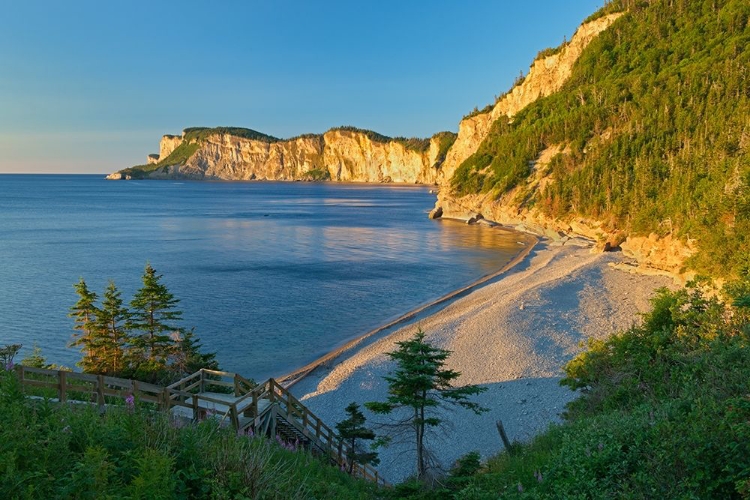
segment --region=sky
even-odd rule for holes
[[[340,1],[279,0],[271,1],[71,1],[0,0],[0,173],[107,173],[145,162],[147,154],[157,152],[160,137],[192,126],[235,126],[251,128],[281,138],[347,125],[370,129],[389,136],[428,137],[441,130],[457,131],[460,119],[475,107],[482,108],[509,89],[520,72],[525,74],[538,51],[570,39],[580,22],[603,5],[603,0]]]

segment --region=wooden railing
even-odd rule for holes
[[[160,407],[164,406],[167,396],[164,388],[153,384],[127,379],[59,370],[52,370],[35,368],[17,365],[16,370],[21,384],[27,388],[32,388],[31,393],[50,398],[55,398],[62,403],[67,401],[93,403],[102,407],[107,404],[118,402],[122,403],[126,398],[133,396],[138,402],[152,403]]]
[[[137,402],[152,403],[159,409],[169,410],[174,407],[183,407],[191,410],[193,419],[198,420],[205,417],[207,408],[216,407],[226,408],[225,414],[220,416],[228,420],[239,434],[250,429],[256,434],[261,433],[273,436],[277,434],[277,418],[284,422],[339,466],[347,470],[352,469],[353,475],[383,485],[388,485],[372,466],[349,462],[353,452],[350,444],[339,438],[335,432],[280,384],[273,379],[257,385],[237,374],[213,370],[203,369],[168,386],[164,387],[128,379],[64,371],[34,368],[18,365],[16,369],[21,383],[29,393],[56,399],[61,402],[80,402],[97,404],[102,410],[106,404],[122,403],[131,395]],[[219,399],[221,393],[227,394],[228,399]],[[220,393],[215,396],[204,394],[207,392]]]
[[[258,429],[264,422],[263,416],[265,412],[274,412],[269,417],[279,416],[288,423],[339,466],[349,470],[350,464],[354,475],[381,485],[387,485],[374,468],[366,464],[350,463],[350,457],[354,455],[350,444],[339,438],[335,432],[280,384],[272,378],[257,387],[242,400],[235,402],[231,410],[233,419],[248,409],[257,417],[243,427],[237,427],[240,432],[248,428]],[[268,406],[259,413],[257,409],[259,400],[268,400]],[[266,424],[270,419],[265,419]]]

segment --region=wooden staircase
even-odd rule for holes
[[[48,395],[55,394],[59,402],[79,402],[97,404],[103,411],[107,404],[121,403],[126,397],[133,396],[137,401],[151,403],[161,410],[169,411],[176,416],[197,421],[209,418],[216,418],[226,425],[230,425],[240,434],[256,435],[260,434],[305,448],[345,470],[352,468],[352,474],[380,485],[387,485],[374,468],[366,464],[350,463],[349,457],[353,456],[350,444],[340,439],[335,432],[298,400],[284,387],[272,378],[257,385],[237,374],[213,370],[203,369],[166,387],[162,387],[131,380],[72,372],[31,368],[18,365],[16,369],[21,382],[27,389],[46,390]]]

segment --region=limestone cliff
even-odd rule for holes
[[[556,53],[536,60],[531,67],[528,74],[521,83],[515,86],[497,101],[490,111],[475,114],[466,118],[460,122],[458,136],[448,153],[441,172],[440,179],[441,185],[449,182],[455,171],[461,163],[474,153],[488,134],[492,123],[500,118],[509,119],[529,104],[560,89],[570,76],[574,64],[587,45],[601,32],[608,28],[623,13],[616,13],[602,17],[580,26],[570,41]]]
[[[461,163],[475,153],[488,134],[493,123],[499,119],[509,120],[526,106],[561,89],[571,75],[573,65],[586,47],[597,35],[609,27],[622,13],[604,16],[580,26],[571,40],[555,53],[535,60],[526,78],[498,100],[490,110],[473,114],[461,121],[457,138],[447,155],[438,180],[440,189],[434,213],[447,218],[468,219],[477,214],[496,222],[515,225],[519,228],[560,241],[574,235],[582,236],[593,241],[596,248],[620,247],[625,255],[634,258],[642,265],[664,271],[674,276],[689,277],[681,274],[686,259],[697,251],[693,241],[681,241],[670,234],[639,236],[627,235],[603,221],[575,217],[565,220],[548,218],[527,201],[537,192],[542,192],[551,179],[547,167],[554,155],[568,153],[562,145],[546,148],[531,167],[533,172],[524,183],[499,198],[493,193],[479,194],[457,197],[452,194],[450,187],[451,178]]]
[[[389,138],[370,131],[344,127],[321,134],[310,134],[287,140],[281,140],[250,131],[249,137],[206,128],[199,137],[189,132],[179,136],[166,135],[161,139],[159,156],[149,155],[149,165],[129,169],[110,175],[109,179],[125,179],[129,176],[157,179],[177,178],[192,179],[249,180],[328,180],[346,182],[382,182],[435,184],[446,151],[456,134],[441,133],[428,140]]]
[[[305,179],[307,174],[322,167],[321,161],[323,146],[319,136],[309,137],[271,143],[224,134],[218,134],[207,137],[197,150],[185,163],[163,168],[154,172],[150,177],[155,178],[165,177],[174,178],[238,180],[294,180]]]
[[[160,143],[159,159],[164,159],[168,157],[174,150],[182,144],[183,140],[182,136],[168,135],[164,135],[161,140]]]

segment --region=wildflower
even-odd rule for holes
[[[133,394],[129,394],[125,399],[125,402],[128,409],[131,410],[134,408],[135,404],[135,399]]]
[[[12,360],[11,361],[7,361],[9,362],[5,365],[5,369],[8,371],[9,371],[13,370],[14,366],[15,366]]]
[[[534,476],[540,484],[543,480],[543,476],[541,472],[542,471],[537,470],[534,472]]]
[[[517,487],[519,492],[523,492],[524,490],[524,489],[521,483],[519,482]]]

